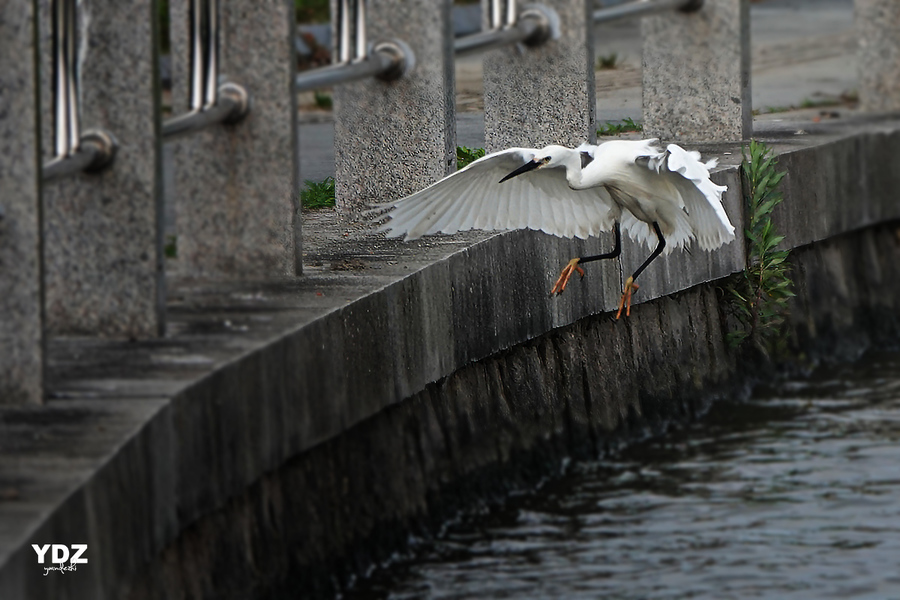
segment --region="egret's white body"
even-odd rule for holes
[[[689,245],[694,238],[704,250],[713,250],[734,239],[734,230],[720,200],[726,188],[712,182],[708,173],[716,161],[702,162],[699,153],[687,151],[672,143],[664,151],[654,139],[635,141],[616,140],[597,145],[585,144],[575,149],[552,145],[541,149],[512,148],[487,155],[421,191],[386,206],[388,220],[380,227],[390,237],[404,236],[408,240],[435,233],[451,234],[469,229],[494,230],[530,228],[558,236],[585,238],[616,228],[616,250],[610,254],[573,260],[553,289],[561,292],[578,262],[619,256],[618,224],[634,239],[652,248],[656,240],[656,250],[625,284],[628,301],[633,280],[658,254]]]

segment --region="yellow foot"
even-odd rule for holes
[[[559,277],[551,290],[550,295],[561,294],[564,290],[573,273],[577,271],[583,279],[584,275],[584,270],[578,266],[580,259],[578,258],[573,258],[562,271]]]
[[[620,317],[624,307],[626,311],[626,317],[630,316],[631,301],[633,292],[639,289],[639,286],[634,282],[633,277],[630,276],[626,281],[621,299],[620,300],[616,317],[617,321]]]

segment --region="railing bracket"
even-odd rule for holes
[[[219,101],[225,100],[233,104],[233,107],[229,113],[222,118],[222,122],[228,124],[234,124],[239,122],[245,118],[250,112],[250,96],[245,87],[233,82],[229,82],[220,86],[218,90],[218,95]]]
[[[558,14],[553,10],[542,4],[529,4],[524,6],[522,11],[519,16],[520,21],[530,20],[536,23],[535,29],[523,42],[526,46],[535,47],[542,45],[552,39],[560,37],[560,26]]]
[[[118,146],[116,138],[110,133],[101,129],[89,129],[84,132],[80,139],[79,149],[91,152],[93,156],[92,160],[83,168],[84,172],[98,172],[110,166],[114,160],[117,152]]]
[[[380,72],[376,76],[377,78],[386,81],[393,81],[401,78],[411,71],[415,65],[415,57],[411,48],[402,40],[390,39],[378,43],[373,46],[372,52],[390,57],[390,66]]]

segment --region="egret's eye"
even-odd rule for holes
[[[546,157],[542,159],[542,162],[545,164],[549,163],[551,161],[551,157]]]

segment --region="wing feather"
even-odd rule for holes
[[[458,202],[449,191],[444,192],[446,205],[441,218],[435,224],[428,233],[435,233],[439,232],[450,233],[456,233],[452,226],[459,215],[467,206],[465,202]],[[473,178],[468,185],[464,187],[460,193],[460,197],[464,199],[470,198],[473,190],[478,183],[478,180]]]
[[[680,177],[675,179],[675,183],[683,199],[692,226],[693,232],[701,248],[708,250],[712,250],[734,239],[734,227],[730,222],[722,204],[722,196],[727,188],[716,184],[710,179],[709,168],[715,166],[715,160],[703,163],[698,152],[689,152],[674,144],[670,144],[667,148],[668,159],[666,163],[668,171]]]
[[[575,208],[580,205],[576,202],[561,202],[559,212],[558,226],[565,228],[572,228],[574,237],[584,239],[584,234],[585,224],[583,219],[579,219],[576,215]]]
[[[666,234],[667,241],[666,252],[690,243],[691,239],[696,239],[702,249],[712,250],[734,239],[734,229],[725,212],[721,199],[726,187],[717,185],[710,179],[709,169],[715,166],[715,160],[703,163],[699,152],[686,150],[675,144],[669,144],[664,151],[658,145],[658,140],[645,140],[636,148],[635,165],[653,172],[653,177],[661,177],[671,186],[667,192],[660,192],[669,204],[662,203],[656,207],[668,220],[672,231]],[[646,241],[651,245],[655,244],[655,236],[651,227],[632,215],[631,219],[622,218],[623,229],[634,231],[632,237],[637,240]],[[653,183],[647,190],[660,187]]]
[[[423,204],[427,205],[427,210],[420,213],[417,225],[411,230],[410,235],[415,235],[416,237],[437,231],[434,226],[446,213],[449,203],[452,202],[452,197],[449,193],[449,189],[435,194],[434,198],[429,202]]]
[[[438,232],[453,233],[474,228],[487,230],[531,228],[562,237],[583,237],[610,229],[614,221],[612,214],[615,210],[611,198],[600,188],[573,191],[568,185],[564,168],[539,169],[499,184],[501,178],[534,158],[536,150],[526,148],[511,148],[500,152],[492,153],[422,190],[395,202],[383,205],[379,212],[388,220],[378,228],[390,237],[405,235],[406,240]]]

